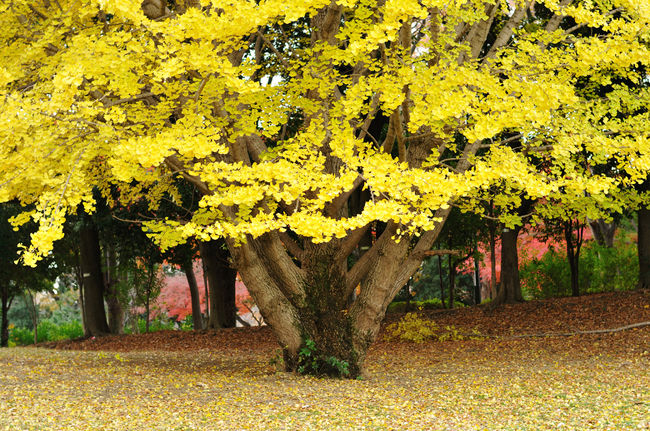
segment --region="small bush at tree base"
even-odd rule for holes
[[[341,360],[333,356],[323,356],[318,350],[314,341],[310,339],[305,339],[305,345],[299,350],[298,361],[298,373],[305,375],[305,374],[320,376],[318,375],[340,376],[349,376],[349,362]]]
[[[398,339],[403,341],[407,341],[419,343],[429,340],[447,341],[448,340],[461,340],[473,337],[464,334],[460,329],[453,326],[449,326],[441,327],[431,320],[425,318],[416,312],[411,312],[402,317],[399,322],[391,324],[387,328],[387,334],[386,338],[388,341]],[[481,335],[474,331],[476,336]]]

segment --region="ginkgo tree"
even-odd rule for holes
[[[567,191],[596,197],[646,178],[650,162],[648,113],[617,119],[618,98],[648,104],[648,90],[623,89],[611,97],[588,101],[575,90],[578,79],[604,80],[615,72],[636,83],[647,78],[639,67],[649,63],[650,3],[646,0],[562,1],[316,0],[141,1],[117,0],[13,0],[0,4],[0,87],[2,92],[0,201],[17,199],[33,208],[12,220],[18,226],[32,218],[39,226],[21,250],[21,258],[28,266],[47,254],[62,233],[66,214],[94,209],[93,190],[120,189],[122,203],[145,198],[154,210],[162,199],[182,200],[173,184],[180,176],[202,192],[199,209],[190,216],[146,221],[143,226],[165,248],[195,237],[202,241],[226,237],[234,264],[284,350],[287,368],[354,377],[362,371],[366,350],[375,337],[388,304],[413,273],[432,246],[454,202],[479,195],[494,184],[509,184],[518,192],[499,196],[506,208],[509,200],[549,198]],[[576,169],[576,154],[586,149],[595,158],[612,160],[626,175],[617,179]],[[385,225],[368,251],[356,259],[350,257],[375,221]],[[367,199],[351,201],[363,191]],[[511,145],[514,130],[520,145]],[[543,171],[536,161],[545,158]]]

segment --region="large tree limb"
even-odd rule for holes
[[[526,10],[530,7],[530,0],[521,7],[517,8],[498,34],[490,49],[484,58],[484,60],[493,58],[496,54],[497,50],[506,45],[512,36],[514,28],[519,26],[526,14]]]
[[[207,184],[200,179],[200,177],[191,175],[188,173],[183,164],[176,155],[172,155],[165,158],[165,164],[170,168],[173,173],[177,173],[181,175],[186,180],[195,186],[202,194],[207,195],[211,195],[212,193]]]

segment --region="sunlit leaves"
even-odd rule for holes
[[[174,193],[166,184],[180,176],[203,185],[200,209],[187,224],[174,220],[156,220],[147,226],[167,246],[194,235],[204,238],[230,236],[238,240],[276,230],[290,230],[323,242],[375,220],[396,221],[411,233],[435,227],[435,211],[460,201],[470,207],[494,186],[502,188],[499,205],[512,209],[523,196],[551,199],[606,195],[612,198],[587,205],[592,216],[601,208],[616,209],[621,190],[644,179],[650,166],[648,90],[616,84],[606,97],[596,97],[596,89],[621,78],[641,84],[648,61],[648,2],[620,0],[563,6],[555,0],[541,2],[551,11],[561,13],[581,27],[546,31],[543,19],[513,28],[513,37],[488,59],[471,38],[493,13],[502,24],[522,2],[491,2],[387,1],[215,1],[150,20],[144,16],[139,2],[121,0],[59,1],[60,6],[22,0],[0,9],[0,41],[2,46],[0,136],[3,147],[0,199],[36,203],[39,231],[25,256],[27,261],[48,252],[60,232],[64,216],[82,204],[91,209],[93,190],[121,189],[125,201],[147,194],[154,208],[164,193]],[[372,200],[355,216],[330,211],[332,202],[361,182]],[[380,114],[392,117],[393,130],[372,136],[362,126]],[[615,162],[616,175],[595,175],[580,157],[586,150],[591,165]],[[341,13],[330,29],[319,28],[327,6]],[[521,134],[520,147],[501,140],[512,131]],[[415,158],[428,135],[438,140]],[[251,146],[271,146],[266,152],[249,152]],[[449,160],[439,160],[438,146],[449,153]],[[325,30],[333,34],[319,41]]]

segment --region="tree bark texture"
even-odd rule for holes
[[[108,325],[111,334],[120,334],[124,332],[124,326],[125,314],[124,309],[120,300],[118,289],[117,264],[117,255],[115,249],[112,245],[108,244],[104,247],[106,260],[105,281],[105,300],[108,307]]]
[[[638,239],[637,246],[639,265],[639,287],[641,288],[650,289],[650,208],[640,208],[637,212]]]
[[[207,327],[213,329],[234,327],[236,323],[235,286],[237,270],[231,266],[229,253],[223,241],[214,241],[202,242],[200,246],[201,257],[204,261],[209,285],[210,307],[210,315]]]
[[[512,229],[504,229],[501,235],[501,281],[499,291],[493,303],[495,305],[523,302],[523,295],[522,295],[519,275],[518,260],[517,240],[520,229],[518,226]]]
[[[9,294],[9,287],[3,283],[0,287],[1,316],[2,320],[0,324],[0,347],[7,347],[9,338],[8,325],[8,313],[11,301]]]
[[[106,334],[110,332],[107,322],[104,304],[104,280],[101,268],[101,256],[99,240],[97,229],[93,224],[88,223],[80,230],[80,257],[83,282],[84,298],[85,334],[87,336],[98,336]]]
[[[448,255],[449,285],[449,308],[452,309],[454,308],[455,296],[455,289],[456,267],[456,263],[451,255]]]
[[[438,254],[437,258],[438,268],[439,281],[440,291],[440,297],[443,310],[445,307],[446,309],[446,303],[444,285],[442,271],[442,256]]]
[[[494,299],[497,294],[497,287],[496,264],[496,227],[494,222],[488,220],[489,226],[489,236],[490,258],[490,280],[489,295],[490,299]]]
[[[614,247],[614,243],[615,235],[618,225],[615,221],[607,222],[601,219],[596,220],[590,220],[589,225],[595,240],[599,245],[610,248]]]
[[[203,329],[203,323],[198,285],[194,271],[193,263],[190,259],[183,263],[182,268],[187,278],[191,299],[193,326],[194,330],[199,330]]]

